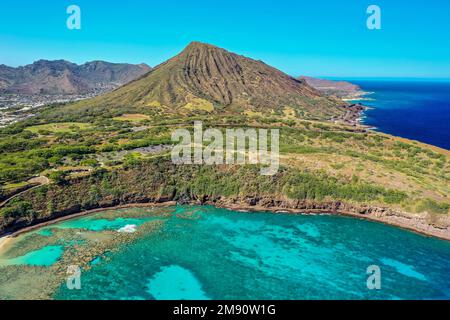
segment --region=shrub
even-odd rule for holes
[[[422,200],[416,208],[418,212],[425,212],[425,211],[433,213],[442,214],[447,214],[450,208],[450,205],[446,203],[439,203],[431,199],[426,199]]]
[[[66,179],[67,177],[67,173],[63,171],[52,171],[48,176],[50,179],[54,181],[58,184],[63,184],[67,181]]]

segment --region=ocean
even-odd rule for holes
[[[373,93],[364,97],[371,99],[356,101],[372,108],[365,112],[364,124],[375,127],[378,131],[426,143],[450,150],[450,81],[428,80],[350,80],[349,81],[360,86],[364,91]]]
[[[0,298],[29,297],[53,287],[49,293],[53,299],[308,299],[450,299],[450,275],[447,270],[450,263],[450,242],[424,236],[379,223],[348,217],[329,215],[314,215],[273,214],[269,212],[251,213],[238,212],[207,206],[177,206],[165,208],[139,208],[111,210],[59,223],[20,236],[6,255],[0,256]],[[50,275],[68,264],[75,264],[74,258],[83,260],[83,256],[89,256],[90,267],[81,273],[81,290],[70,290],[63,278],[57,284],[53,275],[47,281],[42,272]],[[127,237],[117,231],[131,223],[136,226],[137,232],[142,231],[133,241],[109,247],[105,255],[93,256],[94,249],[102,243],[106,246],[115,237]],[[380,289],[369,289],[370,277],[378,267],[380,272]],[[158,229],[145,229],[145,225],[158,222]]]

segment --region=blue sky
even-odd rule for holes
[[[107,1],[103,0],[51,0],[29,1],[15,0],[0,4],[0,63],[15,66],[27,64],[39,59],[64,59],[79,63],[95,60],[105,60],[114,62],[147,63],[153,67],[179,52],[192,40],[207,42],[256,59],[260,59],[294,76],[302,75],[341,77],[450,77],[450,0],[323,0],[317,1],[295,0],[226,0],[157,1],[149,0]],[[380,6],[382,14],[382,30],[369,30],[366,26],[366,9],[371,3]],[[66,8],[73,4],[79,5],[82,15],[82,30],[69,30],[66,26]]]

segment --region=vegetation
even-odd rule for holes
[[[262,62],[238,55],[208,44],[193,42],[178,55],[156,67],[142,77],[104,95],[64,106],[58,109],[47,109],[47,116],[55,122],[76,121],[80,119],[90,121],[96,118],[106,116],[110,118],[119,117],[125,114],[142,114],[168,121],[175,119],[184,119],[188,116],[230,114],[237,115],[249,110],[269,116],[286,107],[290,110],[290,117],[325,120],[342,116],[346,113],[343,102],[334,98],[323,96],[303,82],[293,78]],[[284,116],[282,110],[279,114]]]
[[[25,129],[31,132],[40,134],[45,135],[55,133],[73,133],[81,130],[85,130],[91,127],[89,124],[85,123],[69,122],[64,123],[54,123],[32,126]]]
[[[150,120],[150,118],[148,115],[142,114],[124,114],[124,115],[117,117],[114,118],[114,120],[121,121],[140,122],[141,121]]]
[[[171,145],[171,131],[183,125],[173,124],[158,124],[157,120],[133,122],[99,118],[76,132],[53,130],[44,136],[29,131],[30,124],[17,124],[0,130],[0,142],[8,151],[0,154],[0,182],[5,186],[25,184],[28,179],[38,175],[48,176],[54,184],[49,188],[43,187],[26,194],[2,209],[0,215],[13,222],[14,210],[19,210],[17,217],[48,216],[52,212],[94,207],[106,198],[119,202],[138,200],[143,196],[154,198],[164,195],[169,197],[183,194],[217,196],[242,196],[246,194],[271,194],[293,199],[321,201],[340,201],[387,206],[413,212],[448,214],[450,202],[448,197],[450,181],[448,151],[378,133],[364,131],[328,123],[299,120],[287,124],[283,114],[268,125],[251,115],[246,121],[257,127],[275,127],[281,130],[280,144],[282,171],[280,175],[269,179],[262,177],[252,167],[234,168],[222,168],[208,167],[177,169],[167,165],[168,159],[155,169],[154,157],[164,155],[168,151],[144,152],[146,146]],[[212,117],[202,118],[204,126],[233,127],[238,117]],[[47,121],[42,116],[32,121]],[[67,192],[62,192],[67,188],[76,188]],[[53,128],[68,127],[64,124]],[[232,170],[225,174],[222,170]]]
[[[25,225],[29,222],[100,206],[143,201],[162,198],[173,199],[211,197],[235,197],[258,196],[316,202],[339,201],[352,204],[381,206],[411,214],[448,216],[450,205],[450,151],[384,134],[368,131],[363,128],[322,121],[342,115],[341,101],[320,96],[302,83],[260,62],[235,55],[211,46],[192,44],[185,52],[156,68],[145,76],[106,95],[74,103],[43,107],[37,116],[0,129],[0,183],[2,187],[2,199],[25,187],[30,177],[43,176],[50,178],[51,184],[27,191],[0,209],[0,231],[15,225]],[[193,121],[203,121],[203,127],[228,128],[236,127],[273,128],[280,129],[281,171],[273,177],[260,176],[257,166],[173,166],[167,156],[173,130],[183,127],[192,130]],[[207,59],[210,55],[214,57],[227,56],[216,61],[235,61],[234,65],[220,65],[222,73]],[[221,78],[217,87],[210,86],[210,77]],[[205,72],[189,72],[194,68]],[[204,58],[191,60],[194,55]]]
[[[73,212],[97,207],[101,205],[148,201],[162,198],[173,199],[215,197],[279,196],[290,199],[307,200],[343,200],[382,203],[388,198],[393,202],[399,203],[406,198],[406,194],[400,192],[355,181],[347,181],[322,174],[318,176],[307,172],[302,172],[284,167],[273,177],[259,175],[259,168],[254,166],[177,166],[172,164],[169,158],[164,156],[152,159],[146,159],[131,156],[122,170],[96,170],[90,177],[66,180],[66,175],[60,172],[52,172],[50,177],[57,183],[30,191],[14,201],[0,212],[0,230],[17,223],[25,223],[34,219],[44,219],[56,212]]]
[[[436,201],[429,199],[425,199],[421,201],[420,202],[417,209],[418,212],[427,211],[432,213],[441,214],[447,214],[450,208],[450,205],[447,203],[437,203]]]
[[[322,201],[326,198],[344,200],[351,200],[359,202],[372,202],[377,200],[381,202],[390,203],[399,203],[407,198],[406,193],[394,190],[388,190],[382,187],[364,183],[358,183],[357,180],[351,181],[343,181],[334,177],[330,177],[323,173],[315,175],[309,173],[295,172],[290,175],[284,186],[284,190],[289,197],[295,199],[309,199]]]

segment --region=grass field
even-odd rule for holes
[[[206,100],[198,98],[194,98],[193,100],[185,105],[184,108],[189,110],[192,111],[199,110],[203,111],[210,112],[214,111],[214,107],[212,103]]]
[[[2,187],[3,190],[7,190],[8,191],[25,187],[29,185],[29,183],[27,182],[21,182],[17,183],[14,183],[6,184],[3,186]]]
[[[27,130],[37,134],[42,133],[48,132],[53,133],[71,133],[76,132],[80,130],[84,130],[92,128],[92,125],[91,125],[87,123],[69,122],[65,122],[63,123],[55,123],[32,126],[31,126],[25,129]]]

